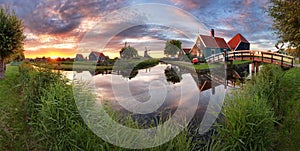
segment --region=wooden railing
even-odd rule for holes
[[[252,60],[252,61],[268,63],[275,64],[286,67],[293,67],[294,63],[294,57],[282,54],[277,53],[269,52],[258,50],[242,50],[238,51],[232,51],[228,52],[220,53],[207,57],[206,60],[208,62],[212,62],[210,63],[216,62],[225,61],[244,60]],[[225,55],[225,60],[224,58]]]
[[[223,53],[214,54],[206,58],[205,57],[206,62],[211,63],[224,61],[224,53],[222,52]]]

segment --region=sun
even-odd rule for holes
[[[60,57],[57,56],[50,56],[51,59],[56,59]]]

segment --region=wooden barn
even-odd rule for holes
[[[250,43],[239,33],[235,35],[228,43],[228,44],[230,47],[232,51],[245,50],[250,50]]]
[[[76,54],[75,61],[84,61],[84,58],[82,54]]]
[[[211,56],[211,55],[223,52],[226,50],[226,51],[230,51],[231,50],[229,45],[228,45],[224,39],[224,38],[219,37],[215,37],[213,28],[211,31],[211,35],[210,36],[204,35],[199,35],[197,38],[196,43],[197,47],[201,50],[201,54],[205,57]]]
[[[103,62],[109,59],[109,57],[104,55],[104,54],[100,52],[92,51],[89,55],[89,61],[92,61]]]

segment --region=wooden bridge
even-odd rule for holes
[[[205,58],[207,62],[212,63],[219,62],[223,61],[230,62],[237,60],[245,60],[252,61],[252,63],[256,63],[256,66],[258,66],[258,62],[268,63],[272,64],[276,64],[281,66],[283,67],[287,67],[289,68],[294,66],[294,57],[282,54],[277,53],[269,52],[258,50],[239,50],[241,51],[236,51],[224,52],[212,55],[206,58]]]

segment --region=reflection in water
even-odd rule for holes
[[[132,69],[134,70],[128,69],[125,70],[124,68],[124,70],[120,70],[119,72],[124,78],[128,78],[131,79],[135,77],[138,73],[138,70]]]
[[[186,73],[177,66],[172,66],[163,64],[159,64],[159,65],[152,67],[151,70],[145,69],[140,70],[135,74],[135,78],[124,78],[124,76],[115,72],[112,74],[100,74],[95,76],[83,79],[92,79],[95,84],[95,90],[101,101],[110,106],[114,110],[120,112],[123,116],[131,115],[132,119],[138,121],[138,123],[149,126],[149,122],[153,121],[153,119],[160,119],[164,121],[167,120],[168,115],[173,115],[175,111],[177,111],[179,105],[183,103],[186,104],[192,103],[191,102],[193,94],[197,93],[200,97],[199,103],[197,109],[196,116],[200,121],[206,109],[206,106],[211,95],[212,95],[210,90],[204,92],[200,94],[197,86],[198,84],[190,73]],[[130,101],[127,99],[134,99],[137,101],[145,103],[151,99],[152,95],[159,95],[156,93],[151,94],[150,90],[150,85],[155,88],[158,92],[162,91],[166,88],[166,95],[161,106],[156,110],[148,114],[139,114],[131,112],[122,107],[119,102],[122,101],[126,104],[126,101]],[[126,84],[129,90],[129,91],[118,90],[114,90],[113,87],[121,88],[123,87],[122,83]],[[189,105],[185,105],[191,108],[185,108],[184,111],[190,111],[195,105],[191,104]],[[159,85],[153,85],[153,81],[157,81],[166,87],[162,87]],[[80,75],[86,76],[86,72],[78,73],[78,74],[76,79],[80,78]],[[186,87],[189,87],[189,89],[181,89]],[[176,81],[169,82],[169,80],[175,80]],[[125,76],[128,76],[128,73],[124,75]],[[118,99],[118,95],[121,96]]]
[[[168,115],[173,115],[180,103],[187,103],[191,102],[191,97],[196,89],[199,96],[199,101],[195,115],[195,123],[199,123],[202,119],[211,98],[217,98],[218,94],[213,91],[225,86],[223,81],[227,79],[221,69],[203,71],[197,73],[189,72],[185,68],[163,64],[158,65],[147,69],[133,71],[113,72],[110,74],[87,75],[88,72],[77,73],[75,79],[83,79],[92,80],[95,84],[95,90],[99,99],[107,104],[114,110],[120,112],[123,116],[130,115],[135,120],[144,125],[150,124],[148,122],[153,120],[153,118],[167,120]],[[149,89],[151,84],[157,91],[163,91],[165,88],[167,93],[161,106],[156,110],[148,114],[139,114],[128,111],[120,105],[120,101],[126,102],[132,99],[144,103],[150,100],[152,96],[158,94],[151,94]],[[124,87],[124,82],[129,90],[130,91],[117,90],[113,88],[113,86],[119,88]],[[159,85],[154,85],[152,81],[158,81],[167,87],[164,88]],[[192,86],[194,87],[187,90],[182,90],[182,88],[187,86]],[[190,110],[189,108],[185,108],[186,112]],[[191,103],[190,107],[194,107]]]
[[[172,82],[174,84],[180,82],[182,80],[182,76],[180,72],[180,69],[178,67],[174,66],[169,66],[165,69],[164,73],[166,77],[166,79],[168,82]]]

